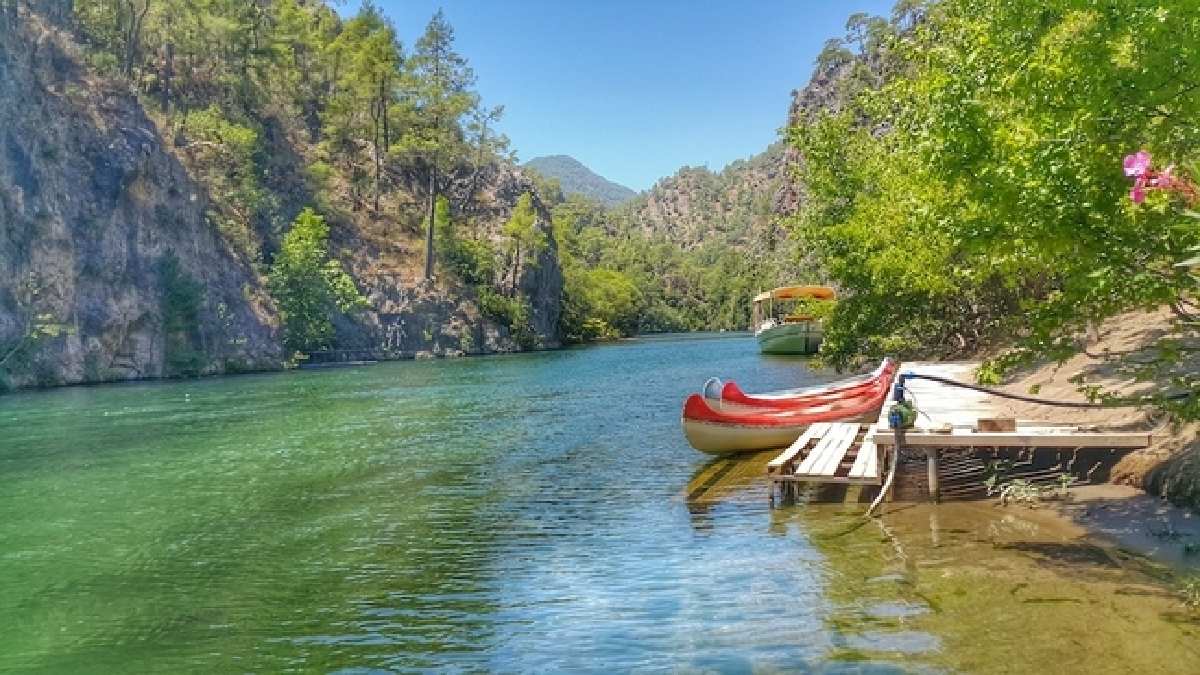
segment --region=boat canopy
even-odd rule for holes
[[[836,298],[835,292],[830,286],[804,285],[802,286],[791,286],[781,287],[761,293],[753,299],[755,304],[770,300],[804,299],[831,300]]]

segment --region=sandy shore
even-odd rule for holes
[[[1200,570],[1200,516],[1189,509],[1172,505],[1161,498],[1149,495],[1139,489],[1124,485],[1105,484],[1072,488],[1070,501],[1056,503],[1056,510],[1065,517],[1084,528],[1089,534],[1108,541],[1120,548],[1144,555],[1158,562],[1183,570]]]

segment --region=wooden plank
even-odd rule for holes
[[[1151,434],[1144,432],[1131,433],[1125,432],[1074,432],[1032,433],[1022,430],[1012,433],[1000,432],[982,433],[957,430],[947,434],[910,431],[905,434],[905,444],[909,446],[938,447],[991,447],[1066,448],[1139,448],[1148,447],[1152,440]],[[895,441],[890,432],[877,436],[878,445],[892,446]]]
[[[871,430],[864,439],[858,451],[857,457],[848,474],[849,478],[871,478],[878,479],[880,475],[879,470],[879,452],[875,442],[875,432]]]
[[[799,454],[809,442],[823,437],[831,424],[823,422],[810,425],[801,436],[780,454],[769,462],[767,468],[768,474],[779,472]]]
[[[832,439],[830,443],[826,444],[820,453],[814,452],[814,461],[806,468],[797,469],[797,474],[803,474],[815,476],[827,476],[832,477],[836,472],[842,460],[855,439],[860,427],[857,423],[840,423],[834,425],[826,437]]]
[[[819,467],[821,475],[830,476],[836,474],[843,460],[856,439],[860,429],[860,424],[842,424],[843,434],[837,443],[827,451],[825,463]]]
[[[878,486],[881,482],[877,479],[830,476],[792,475],[783,474],[771,477],[771,479],[774,483],[803,483],[808,484],[810,483],[829,484],[864,485]]]
[[[940,501],[940,488],[938,468],[939,469],[940,450],[934,448],[926,449],[927,457],[927,487],[930,500],[934,502]]]
[[[826,449],[836,439],[838,432],[838,426],[831,423],[823,436],[796,469],[794,473],[799,474],[806,474],[811,473],[818,460],[823,456]]]

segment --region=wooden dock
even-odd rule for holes
[[[923,456],[926,471],[923,486],[928,499],[940,500],[943,477],[981,483],[986,464],[974,450],[983,448],[997,457],[1002,449],[1069,451],[1077,455],[1082,449],[1123,450],[1146,447],[1153,441],[1149,432],[1101,432],[1075,426],[1017,422],[1013,431],[981,431],[979,421],[999,416],[996,398],[985,393],[921,379],[906,380],[907,397],[919,411],[915,425],[903,433],[904,456],[896,457],[896,435],[887,422],[893,402],[889,396],[875,424],[843,423],[820,423],[811,425],[804,434],[766,465],[773,499],[777,485],[785,496],[795,493],[799,484],[854,484],[880,487],[893,462],[904,462],[910,465],[914,455]],[[904,363],[898,374],[915,373],[968,381],[978,364],[968,363]],[[951,466],[943,467],[942,454],[951,451]],[[1070,468],[1073,462],[1059,461],[1055,465]],[[956,495],[970,492],[954,488]]]
[[[787,493],[795,492],[798,485],[803,483],[866,485],[878,486],[882,483],[880,450],[875,441],[876,430],[872,424],[850,423],[817,423],[812,425],[794,442],[779,455],[768,463],[767,470],[773,496],[777,486]]]

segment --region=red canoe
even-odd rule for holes
[[[894,366],[885,377],[866,389],[852,392],[844,392],[844,398],[814,402],[810,405],[793,409],[752,408],[736,404],[727,409],[719,409],[700,395],[691,395],[685,403],[682,418],[685,435],[692,446],[701,451],[716,454],[723,454],[785,447],[801,435],[810,424],[818,422],[839,421],[873,421],[888,396]]]
[[[722,389],[720,402],[749,407],[779,410],[799,410],[856,397],[871,397],[876,396],[880,388],[887,389],[897,368],[896,362],[891,359],[885,359],[877,369],[864,378],[840,382],[826,387],[809,390],[797,390],[754,395],[747,394],[734,382],[725,383]]]

